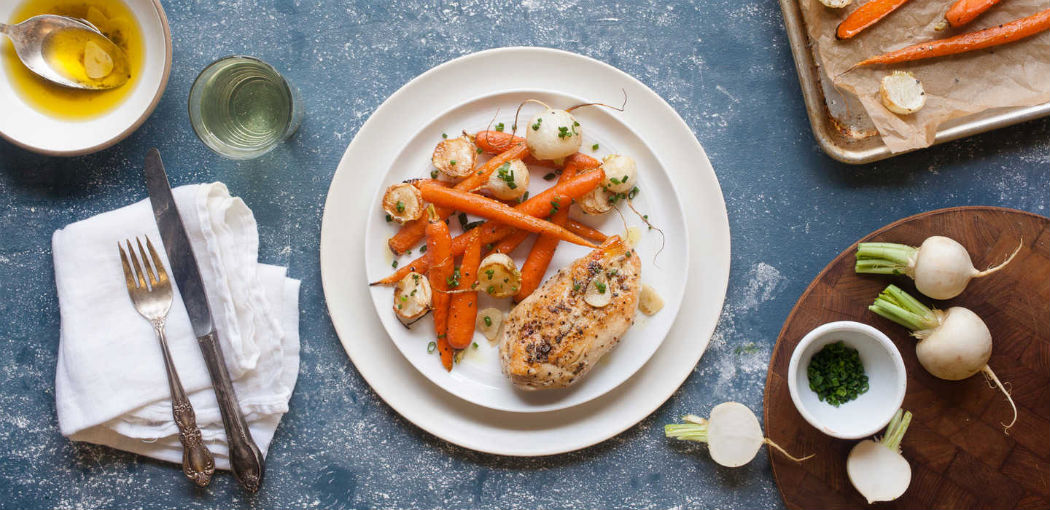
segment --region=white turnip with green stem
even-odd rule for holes
[[[531,118],[525,127],[525,138],[530,154],[537,159],[559,161],[579,151],[582,144],[582,126],[571,113],[576,109],[589,106],[602,106],[622,112],[626,102],[626,92],[624,92],[624,105],[620,107],[615,107],[599,103],[586,103],[573,106],[563,110],[550,107],[541,101],[534,99],[528,99],[519,104],[512,127],[512,132],[517,133],[519,115],[523,106],[528,103],[536,103],[545,109]]]
[[[960,380],[968,378],[980,372],[1005,395],[1013,411],[1013,418],[1009,424],[1003,423],[1005,433],[1017,420],[1017,410],[1011,395],[988,365],[992,348],[992,337],[987,325],[971,310],[961,307],[952,307],[944,311],[929,308],[896,286],[890,284],[868,309],[873,312],[909,329],[919,341],[916,346],[917,359],[928,372],[939,378],[947,380]]]
[[[852,484],[866,499],[869,504],[882,501],[892,501],[904,494],[911,482],[911,470],[910,465],[900,452],[900,443],[911,421],[912,413],[898,410],[886,428],[886,432],[881,440],[871,439],[860,442],[852,448],[847,460],[847,474]]]
[[[767,444],[774,448],[793,461],[800,462],[812,457],[795,458],[772,441],[764,436],[757,418],[749,408],[737,402],[727,402],[715,406],[711,411],[709,420],[693,415],[687,415],[682,418],[686,423],[665,425],[665,437],[698,442],[707,443],[711,458],[719,464],[728,467],[738,467],[748,463],[753,459],[762,445]]]
[[[999,265],[980,271],[975,268],[967,251],[961,244],[950,238],[942,236],[933,236],[928,238],[918,247],[894,243],[872,242],[858,244],[855,269],[856,273],[905,275],[914,279],[917,290],[930,298],[942,300],[956,297],[964,291],[971,279],[987,276],[1000,270],[1010,263],[1021,248],[1021,243],[1008,258]]]

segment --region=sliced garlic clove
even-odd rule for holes
[[[643,284],[639,297],[639,308],[645,315],[652,316],[661,310],[664,306],[664,302],[654,288],[647,284]]]
[[[820,3],[827,7],[832,8],[843,8],[852,4],[852,0],[820,0]]]
[[[588,304],[597,308],[607,306],[611,301],[612,290],[609,286],[609,282],[604,273],[602,273],[592,279],[589,283],[585,292],[584,301]]]
[[[85,44],[83,62],[86,74],[91,80],[98,80],[108,76],[112,71],[114,66],[113,57],[94,41],[89,41]]]
[[[477,330],[483,334],[491,343],[497,339],[503,319],[503,312],[496,308],[486,308],[478,312],[476,323]]]

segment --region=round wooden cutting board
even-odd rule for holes
[[[908,372],[907,393],[902,407],[914,415],[901,447],[912,468],[911,486],[901,498],[891,503],[875,503],[878,508],[1050,508],[1050,227],[1050,219],[1033,214],[994,207],[960,207],[922,213],[891,224],[860,240],[919,245],[928,235],[947,235],[965,246],[979,269],[1001,262],[1023,238],[1023,247],[1009,267],[985,278],[973,280],[962,295],[952,300],[936,302],[919,294],[909,278],[854,274],[855,244],[834,259],[806,289],[782,328],[769,367],[764,406],[765,425],[768,436],[793,454],[815,454],[814,458],[797,464],[770,449],[771,467],[787,508],[862,508],[869,506],[848,481],[845,465],[848,453],[856,442],[830,438],[809,425],[796,410],[790,397],[786,376],[793,348],[807,332],[826,321],[852,320],[869,324],[888,334],[901,352]],[[1011,391],[1018,408],[1018,420],[1006,436],[1000,423],[1009,420],[1012,413],[1002,393],[990,388],[981,375],[957,382],[936,379],[920,366],[915,355],[915,341],[905,329],[866,310],[881,290],[892,282],[926,303],[943,309],[957,304],[972,309],[986,322],[993,335],[993,352],[989,364]]]

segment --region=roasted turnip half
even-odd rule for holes
[[[903,71],[895,71],[881,80],[880,91],[880,97],[883,104],[888,110],[899,115],[906,115],[914,113],[921,109],[926,101],[926,95],[921,82],[911,73]]]
[[[438,143],[432,155],[432,163],[437,170],[436,178],[449,182],[457,182],[470,174],[473,169],[477,155],[477,148],[467,135],[456,138],[445,139]]]
[[[424,208],[421,192],[416,187],[409,183],[399,183],[389,186],[383,196],[382,207],[392,221],[402,224],[421,218]]]
[[[415,321],[427,313],[431,309],[432,290],[428,280],[424,275],[412,271],[397,283],[394,290],[394,303],[393,308],[397,316],[402,322],[407,324]]]
[[[763,444],[768,444],[793,461],[800,462],[812,457],[797,458],[789,454],[769,439],[764,436],[757,418],[749,408],[737,402],[725,402],[714,407],[710,413],[710,417],[706,419],[693,415],[687,415],[682,418],[686,423],[665,425],[665,436],[683,440],[707,443],[709,454],[716,463],[728,467],[738,467],[748,463],[753,459]]]

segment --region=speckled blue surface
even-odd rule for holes
[[[822,154],[810,132],[777,3],[708,0],[677,4],[572,0],[398,1],[381,5],[362,0],[167,0],[176,53],[168,89],[154,115],[124,142],[99,154],[73,159],[42,158],[0,141],[0,437],[0,508],[123,508],[341,507],[499,508],[514,507],[769,508],[782,505],[764,454],[745,467],[730,471],[712,464],[702,447],[665,441],[661,425],[686,412],[706,413],[717,402],[733,399],[761,411],[766,367],[779,327],[809,280],[844,247],[882,224],[925,210],[958,205],[1000,205],[1046,214],[1050,195],[1050,122],[1042,120],[858,168],[839,164]],[[722,184],[732,228],[733,266],[725,310],[713,343],[681,390],[653,415],[615,439],[577,453],[532,460],[486,456],[445,444],[403,420],[372,393],[345,356],[327,316],[319,277],[319,231],[324,195],[342,152],[368,115],[390,94],[418,74],[442,62],[477,50],[508,45],[548,46],[578,52],[612,64],[645,82],[677,109],[705,147]],[[146,149],[159,146],[174,184],[223,180],[253,208],[261,229],[261,260],[290,266],[290,274],[303,280],[301,304],[302,361],[298,387],[268,457],[268,478],[261,494],[247,499],[228,475],[218,476],[207,490],[193,490],[175,467],[104,448],[69,442],[58,433],[54,407],[54,371],[59,323],[50,249],[50,234],[62,225],[144,198],[140,169]],[[209,61],[232,52],[252,54],[274,63],[301,87],[307,116],[297,136],[271,154],[249,163],[224,160],[205,149],[190,128],[184,104],[194,75]]]

